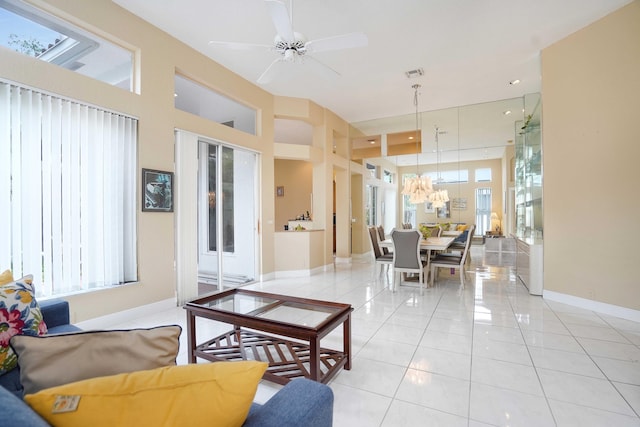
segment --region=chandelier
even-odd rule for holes
[[[418,99],[418,89],[422,86],[418,84],[414,84],[412,87],[414,90],[414,103],[415,109],[416,131],[415,141],[416,145],[416,176],[411,178],[406,178],[404,184],[401,194],[409,196],[409,202],[413,204],[423,203],[429,200],[428,198],[433,192],[432,182],[430,177],[426,176],[420,176],[419,169],[419,154],[420,150],[419,143],[420,137],[419,139],[420,130],[419,126]]]
[[[434,208],[442,208],[449,201],[448,192],[446,189],[441,189],[432,191],[428,198]],[[437,159],[436,165],[437,167],[437,178],[436,182],[438,183],[442,181],[439,170],[440,158],[441,154],[439,148],[438,136],[439,134],[439,129],[436,125],[435,132],[436,151]]]

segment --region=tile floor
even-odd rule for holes
[[[475,247],[466,289],[460,288],[458,275],[442,269],[437,285],[421,295],[415,285],[402,285],[395,294],[389,290],[389,276],[380,275],[373,264],[367,261],[336,265],[334,270],[304,278],[282,279],[252,284],[246,288],[353,304],[354,309],[352,321],[353,369],[339,373],[330,383],[335,395],[334,426],[495,426],[640,426],[640,324],[531,296],[515,277],[510,257],[485,254],[482,246]],[[138,319],[116,327],[143,327],[174,323],[185,325],[186,314],[182,308],[176,308]],[[198,318],[197,333],[200,341],[227,330],[228,326]],[[281,387],[263,380],[256,396],[257,402],[266,400]],[[323,340],[322,346],[341,348],[340,329]],[[179,363],[186,363],[186,336],[183,332]]]

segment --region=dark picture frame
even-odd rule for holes
[[[142,168],[142,211],[149,212],[173,212],[173,172],[148,169]]]

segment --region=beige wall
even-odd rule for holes
[[[347,130],[347,123],[319,106],[308,101],[292,102],[288,99],[280,100],[252,83],[245,80],[121,8],[109,0],[95,0],[84,2],[60,0],[31,0],[33,4],[139,53],[139,66],[136,77],[139,82],[139,94],[131,93],[0,47],[0,77],[74,99],[134,116],[139,119],[138,167],[174,171],[174,129],[181,129],[260,152],[260,271],[262,278],[275,272],[274,228],[282,225],[275,222],[274,148],[274,104],[291,106],[288,112],[294,116],[312,116],[314,126],[329,128],[322,133],[332,135],[335,129]],[[174,270],[175,234],[173,213],[145,213],[138,211],[138,243],[139,284],[70,296],[72,322],[76,322],[175,297],[176,275]],[[251,135],[174,109],[174,76],[176,71],[253,108],[258,112],[257,136]],[[328,204],[327,212],[319,215],[329,217],[332,206]],[[316,149],[327,149],[319,145]]]
[[[640,230],[640,166],[640,128],[637,123],[640,109],[640,1],[636,1],[542,51],[542,107],[544,191],[544,285],[546,290],[636,310],[640,310],[640,289],[638,277]]]
[[[285,160],[275,159],[275,187],[284,186],[284,196],[275,198],[275,220],[276,231],[284,231],[283,226],[287,224],[288,220],[293,219],[311,209],[312,177],[313,170],[310,162],[295,160]]]

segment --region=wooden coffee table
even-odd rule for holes
[[[197,358],[214,361],[254,360],[265,361],[270,364],[263,378],[283,384],[297,377],[305,377],[325,384],[343,367],[347,370],[351,370],[351,344],[350,317],[353,310],[351,305],[240,289],[231,289],[188,302],[184,307],[187,311],[188,363],[196,363]],[[234,329],[200,344],[196,344],[196,316],[233,325]],[[322,339],[341,324],[343,328],[343,351],[324,348],[319,345]]]

